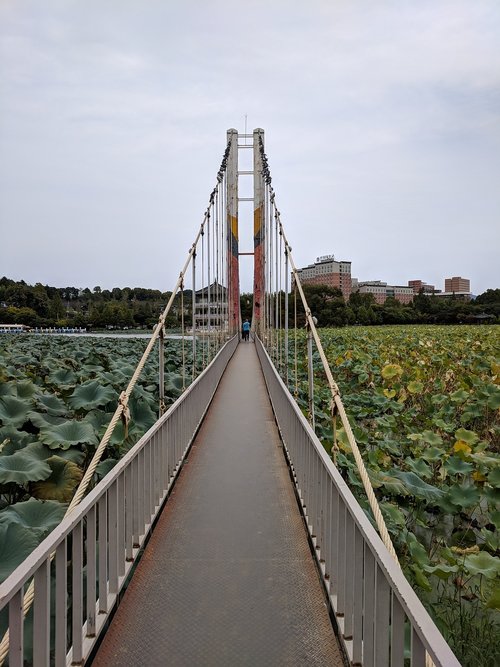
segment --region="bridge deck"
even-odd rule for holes
[[[344,665],[331,625],[324,597],[295,498],[254,345],[240,344],[226,371],[185,466],[160,518],[142,559],[93,662],[93,666],[176,665],[196,666],[249,665]]]

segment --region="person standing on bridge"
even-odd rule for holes
[[[242,328],[243,340],[245,341],[249,341],[250,324],[247,318],[244,322]]]

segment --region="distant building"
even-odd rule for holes
[[[445,284],[444,293],[470,293],[470,280],[465,278],[460,277],[455,277],[445,279]]]
[[[442,292],[438,292],[434,294],[434,296],[442,298],[442,297],[447,298],[454,298],[460,300],[466,301],[470,301],[473,297],[470,292],[456,291],[451,292],[447,291]]]
[[[316,262],[303,268],[296,270],[302,284],[317,285],[325,285],[332,288],[337,288],[341,290],[345,300],[348,300],[352,290],[351,271],[351,261],[336,261],[334,255],[326,255],[317,258]]]
[[[413,301],[414,291],[412,287],[408,286],[395,286],[389,285],[385,282],[381,281],[357,281],[357,292],[364,294],[373,294],[376,303],[380,304],[384,304],[387,298],[391,297],[403,304],[408,304]]]
[[[408,280],[408,286],[413,288],[414,294],[424,293],[425,294],[434,294],[436,290],[434,285],[430,285],[420,280]]]
[[[214,281],[209,287],[205,287],[195,292],[195,325],[197,329],[210,329],[214,327],[222,327],[227,328],[227,322],[228,318],[227,309],[227,292],[226,287]]]

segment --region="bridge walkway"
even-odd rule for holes
[[[93,667],[130,666],[201,666],[328,665],[339,666],[344,664],[329,617],[325,599],[296,500],[255,348],[252,343],[241,343],[231,359],[184,467],[93,662]]]

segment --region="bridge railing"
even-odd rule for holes
[[[260,340],[256,336],[256,346],[276,418],[313,543],[325,586],[351,663],[357,665],[403,667],[409,657],[411,667],[425,667],[427,653],[437,667],[461,667],[458,661],[344,481],[305,417],[284,384]],[[410,636],[409,655],[405,648],[405,633]]]
[[[82,663],[89,655],[113,608],[156,518],[165,502],[228,362],[235,350],[239,339],[236,335],[224,346],[206,369],[158,421],[76,508],[0,586],[0,614],[8,605],[10,643],[9,650],[9,667],[23,667],[25,663],[25,618],[23,608],[24,592],[34,578],[33,633],[33,667],[63,666]]]

